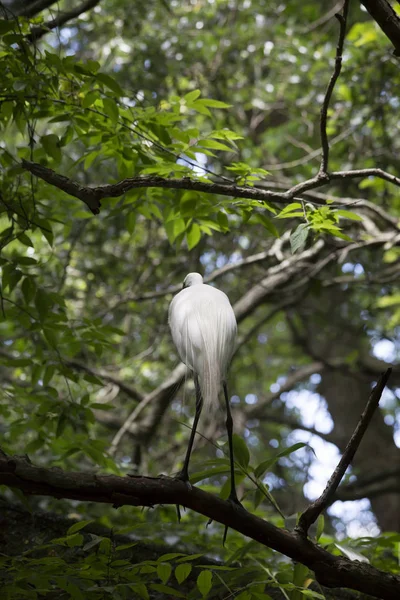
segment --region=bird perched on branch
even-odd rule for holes
[[[228,436],[230,458],[231,488],[229,499],[239,505],[235,487],[233,446],[232,439],[233,426],[226,381],[227,372],[233,352],[237,329],[236,319],[228,297],[222,291],[203,283],[203,277],[198,273],[189,273],[184,280],[182,289],[173,299],[169,308],[169,321],[172,337],[181,359],[193,372],[196,394],[196,412],[183,467],[178,477],[185,482],[189,481],[188,467],[194,439],[203,404],[207,410],[212,404],[217,404],[219,392],[222,384],[225,399],[227,415],[226,424]]]

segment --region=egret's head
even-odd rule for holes
[[[189,273],[185,278],[183,282],[183,289],[194,285],[201,284],[203,283],[203,279],[201,275],[198,273]]]

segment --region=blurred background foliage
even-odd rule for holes
[[[342,3],[247,0],[135,1],[105,0],[59,28],[40,33],[43,24],[78,6],[69,0],[29,13],[30,3],[4,3],[0,31],[0,127],[1,358],[0,427],[4,452],[30,455],[37,465],[125,474],[170,475],[179,472],[194,411],[194,389],[172,346],[167,320],[168,305],[188,271],[200,271],[228,294],[240,320],[238,348],[231,366],[229,382],[237,436],[235,440],[240,494],[247,508],[283,527],[285,520],[267,496],[271,494],[288,522],[319,494],[347,442],[380,371],[398,359],[400,330],[398,188],[379,178],[344,179],[307,193],[291,207],[178,189],[133,189],[119,198],[104,200],[100,214],[94,217],[80,201],[32,176],[21,165],[21,159],[40,163],[85,185],[99,185],[138,175],[183,177],[283,191],[317,173],[320,160],[319,111],[334,63],[339,24],[333,16]],[[30,507],[90,520],[145,540],[242,566],[223,571],[198,568],[187,597],[268,598],[264,582],[294,599],[323,593],[309,586],[313,574],[297,571],[290,562],[230,531],[225,549],[221,545],[222,527],[188,512],[178,527],[172,506],[142,511],[43,498],[29,500]],[[330,170],[378,168],[399,173],[399,70],[388,40],[358,3],[350,5],[343,69],[329,109]],[[324,522],[321,541],[333,549],[334,540],[365,555],[378,567],[396,571],[400,539],[399,370],[395,368],[391,383],[350,472]],[[72,531],[57,547],[86,548],[89,580],[61,553],[51,566],[40,563],[34,583],[31,560],[4,559],[3,570],[9,598],[39,597],[55,588],[67,598],[173,597],[165,588],[181,556],[139,566],[134,581],[124,582],[124,563],[110,569],[110,546]],[[192,481],[217,494],[228,492],[223,409],[212,415],[204,415],[191,466]],[[173,584],[176,591],[191,569],[180,568]],[[2,489],[3,498],[28,502],[16,492]],[[94,574],[93,550],[104,569]],[[9,577],[10,569],[21,569],[19,582]]]

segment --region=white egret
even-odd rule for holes
[[[239,505],[235,487],[232,435],[233,426],[226,381],[228,367],[233,353],[237,327],[235,316],[228,297],[221,291],[209,285],[203,283],[203,277],[198,273],[189,273],[184,280],[183,288],[173,299],[169,308],[169,321],[172,337],[181,359],[193,372],[196,394],[196,412],[183,467],[177,478],[189,483],[188,467],[194,439],[203,404],[207,407],[218,402],[218,395],[222,384],[225,399],[227,415],[226,422],[229,446],[231,481],[231,489],[229,499]]]

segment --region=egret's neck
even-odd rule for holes
[[[183,286],[184,288],[189,287],[195,285],[203,284],[203,277],[198,273],[189,273],[185,278]]]

